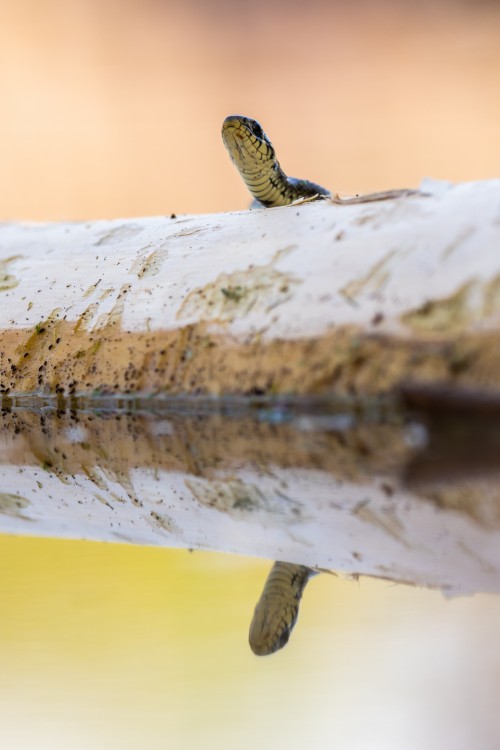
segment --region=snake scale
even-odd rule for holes
[[[276,158],[274,147],[258,122],[250,118],[233,114],[225,119],[222,128],[222,138],[227,150],[257,205],[267,208],[288,205],[301,198],[313,199],[320,196],[331,196],[330,191],[310,181],[287,177]],[[252,651],[259,656],[272,654],[283,647],[287,642],[297,619],[300,600],[307,582],[317,572],[303,565],[276,561],[270,571],[261,596],[256,606],[249,633],[249,641]]]

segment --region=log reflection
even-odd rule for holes
[[[258,408],[204,408],[172,409],[172,405],[147,411],[114,402],[113,410],[105,403],[77,408],[4,408],[2,421],[0,531],[230,551],[339,571],[353,575],[371,575],[440,588],[449,592],[500,591],[500,487],[497,458],[500,442],[493,409],[467,407],[429,408],[414,399],[413,404],[384,403],[367,406],[312,404],[310,408],[263,404]]]

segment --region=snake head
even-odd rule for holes
[[[275,158],[275,151],[269,139],[258,122],[254,119],[239,115],[231,115],[225,118],[222,127],[222,137],[231,159],[239,169],[252,168],[260,161],[273,162]]]
[[[258,122],[254,119],[239,115],[229,115],[224,121],[222,127],[222,139],[232,161],[254,199],[253,207],[274,207],[288,205],[299,199],[315,200],[320,196],[331,196],[330,191],[310,181],[287,177],[277,160],[274,148]]]
[[[315,570],[302,565],[277,561],[273,566],[266,582],[264,589],[255,609],[249,632],[249,642],[253,653],[260,656],[272,654],[285,646],[295,625],[298,616],[300,600],[305,587],[310,577],[316,574]]]
[[[249,639],[251,649],[257,656],[269,655],[283,648],[287,643],[298,616],[298,600],[288,600],[280,596],[264,595],[257,605],[250,628]]]

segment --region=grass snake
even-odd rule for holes
[[[311,198],[331,195],[330,191],[310,181],[289,177],[284,172],[277,161],[274,147],[258,122],[250,118],[232,114],[225,119],[222,128],[222,138],[230,157],[258,205],[265,207],[285,206],[301,198]]]
[[[227,150],[257,205],[268,207],[284,206],[302,198],[312,199],[321,196],[331,196],[330,191],[311,181],[287,177],[276,158],[274,147],[258,122],[248,117],[231,115],[225,119],[222,128],[222,138]],[[308,579],[317,572],[303,565],[278,561],[272,567],[259,600],[256,606],[249,633],[249,641],[252,651],[259,656],[272,654],[286,644],[297,619],[300,600]]]
[[[298,616],[299,604],[305,587],[309,579],[318,572],[303,565],[278,561],[274,563],[266,581],[263,592],[256,606],[249,633],[249,641],[252,651],[259,656],[271,654],[280,649],[287,643]]]
[[[416,190],[400,189],[374,193],[348,198],[342,198],[319,185],[307,180],[288,177],[277,160],[274,147],[257,120],[238,115],[230,115],[224,121],[222,127],[222,139],[232,161],[238,170],[257,206],[268,208],[288,205],[298,200],[312,200],[324,197],[337,204],[363,203],[426,194]],[[252,651],[258,655],[266,655],[274,653],[286,644],[297,619],[300,601],[307,582],[317,571],[303,565],[278,561],[273,566],[269,574],[261,596],[256,606],[249,633],[249,641]]]

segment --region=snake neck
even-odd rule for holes
[[[295,200],[292,189],[287,177],[277,161],[271,163],[265,162],[257,163],[255,167],[251,167],[246,169],[236,164],[242,178],[251,194],[257,203],[265,207],[270,207],[287,205]]]
[[[324,188],[310,181],[293,178],[289,178],[276,160],[271,166],[262,167],[250,172],[239,171],[249,191],[257,202],[264,207],[275,207],[288,205],[301,198],[311,198],[315,196],[329,196],[330,192]]]

